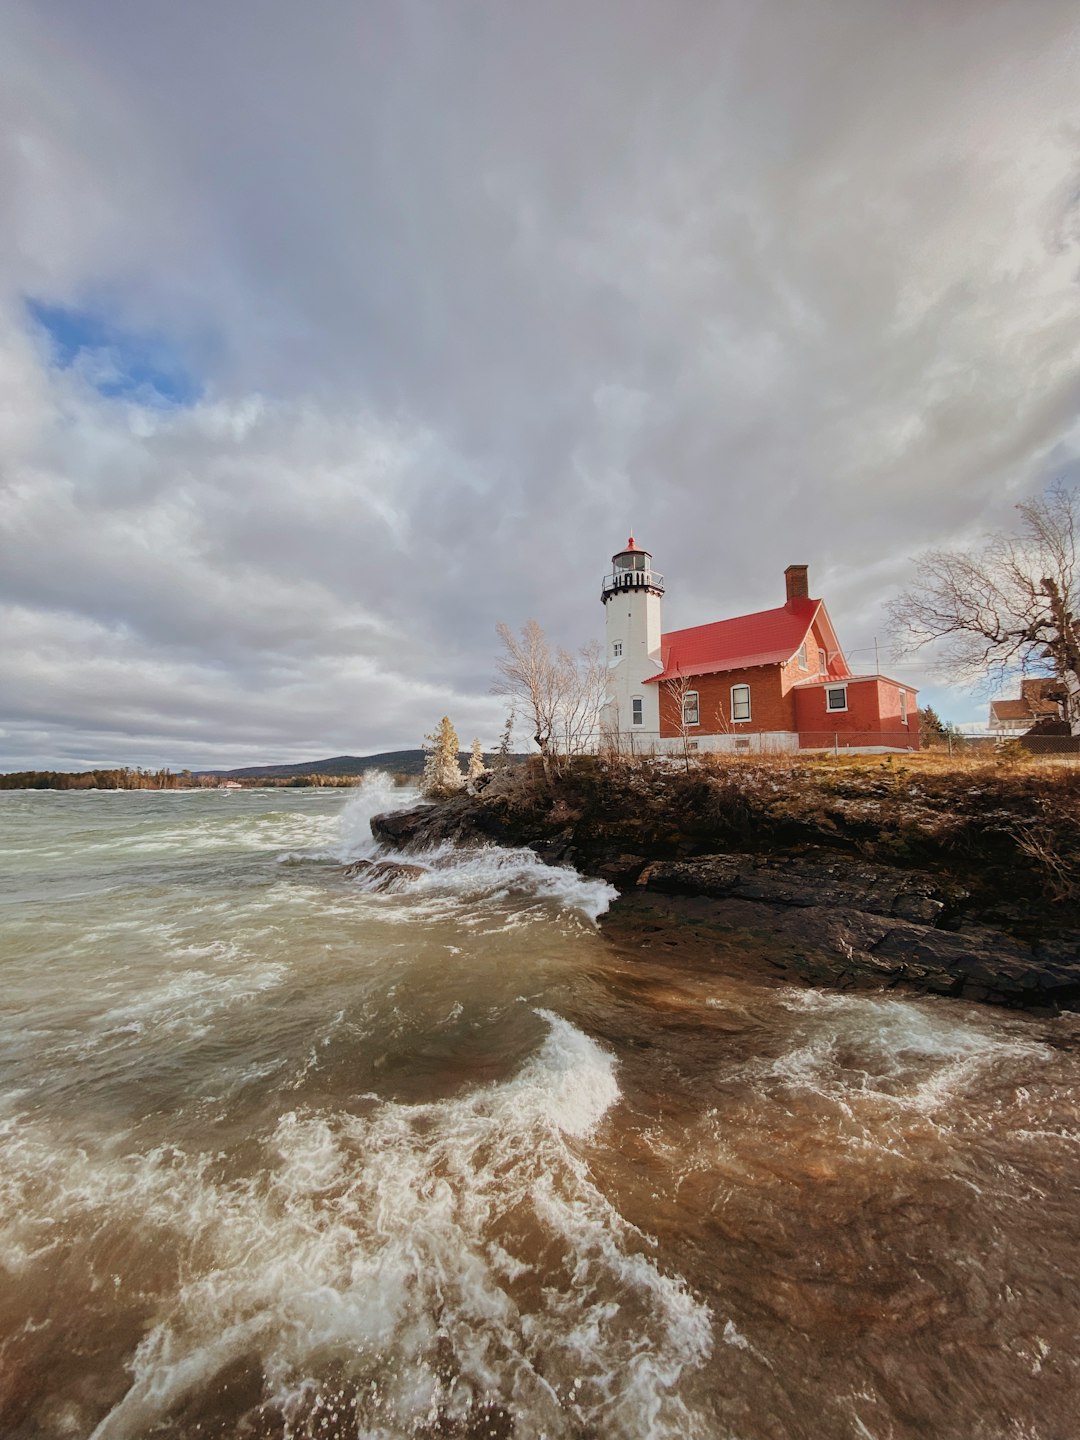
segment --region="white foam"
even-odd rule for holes
[[[585,877],[572,868],[547,865],[527,848],[508,849],[492,846],[464,849],[446,846],[423,857],[431,870],[417,882],[418,889],[439,892],[456,898],[473,906],[523,897],[578,911],[594,921],[607,910],[618,891],[605,881]]]
[[[191,1039],[206,1033],[212,1020],[221,1012],[281,984],[288,973],[284,964],[264,964],[242,967],[234,972],[217,973],[201,967],[183,970],[106,1010],[94,1023],[93,1029],[98,1037],[106,1039],[131,1031],[141,1033],[149,1026],[164,1033],[182,1033]],[[195,954],[202,953],[217,958],[224,954],[232,959],[237,953],[236,948],[219,943],[211,946],[188,948]]]
[[[497,933],[549,918],[551,906],[578,912],[594,922],[608,907],[618,892],[605,881],[587,878],[571,868],[546,865],[529,849],[491,846],[461,847],[447,844],[418,856],[409,856],[409,864],[419,864],[425,873],[396,880],[388,889],[390,894],[407,896],[412,904],[412,914],[433,918],[455,918],[460,923],[487,933]],[[387,893],[382,878],[359,875],[356,882],[359,889]]]
[[[384,876],[357,875],[355,889],[379,896],[408,896],[412,908],[383,915],[388,920],[453,918],[484,933],[499,933],[549,917],[551,904],[583,914],[594,923],[607,908],[618,892],[604,881],[587,879],[571,868],[547,866],[529,849],[488,846],[464,847],[446,843],[424,853],[405,857],[410,865],[420,865],[425,874],[398,878],[388,884]],[[277,856],[283,865],[330,859],[345,864],[360,859],[398,859],[375,840],[370,829],[373,816],[417,805],[421,799],[415,787],[400,787],[386,772],[372,771],[354,788],[341,812],[326,826],[314,848],[291,849]],[[521,900],[536,902],[535,909],[521,908]],[[500,906],[512,908],[512,913],[497,913]]]
[[[790,990],[781,1001],[796,1017],[793,1047],[766,1066],[767,1073],[790,1085],[857,1098],[861,1092],[907,1107],[931,1111],[950,1097],[977,1084],[988,1068],[1016,1061],[1042,1061],[1048,1057],[1047,1047],[1012,1030],[1001,1017],[977,1018],[968,1010],[927,999],[855,996],[812,990]]]
[[[336,820],[336,831],[330,843],[333,857],[346,862],[379,854],[380,849],[371,832],[371,820],[375,815],[413,807],[420,802],[419,792],[412,786],[398,786],[391,775],[382,771],[368,771],[364,776],[360,784],[352,789],[347,802]]]
[[[246,807],[229,814],[203,807],[189,815],[172,814],[164,824],[161,816],[143,817],[123,832],[97,840],[83,839],[79,847],[83,854],[100,854],[104,857],[188,856],[202,852],[273,852],[287,846],[300,853],[324,843],[333,826],[335,816],[283,808],[255,813]]]
[[[421,1105],[377,1103],[369,1114],[297,1113],[284,1115],[267,1141],[267,1161],[254,1177],[229,1182],[219,1178],[210,1157],[188,1157],[171,1148],[140,1156],[57,1146],[41,1125],[0,1129],[1,1173],[20,1178],[0,1211],[0,1258],[28,1269],[40,1245],[68,1244],[89,1226],[145,1227],[186,1256],[183,1279],[156,1304],[158,1320],[132,1356],[130,1390],[93,1431],[95,1440],[130,1440],[151,1430],[237,1358],[254,1357],[263,1369],[266,1397],[297,1425],[321,1403],[320,1375],[337,1374],[358,1434],[402,1435],[444,1416],[473,1416],[484,1403],[505,1407],[527,1434],[667,1437],[696,1432],[676,1390],[685,1371],[700,1364],[711,1348],[710,1314],[679,1279],[661,1273],[641,1237],[596,1187],[583,1149],[619,1097],[612,1056],[563,1019],[547,1013],[548,1037],[512,1079],[451,1100]]]

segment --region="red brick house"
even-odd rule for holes
[[[876,751],[920,748],[916,690],[880,674],[852,674],[823,601],[809,597],[807,566],[787,567],[785,604],[772,609],[663,634],[659,621],[664,578],[651,569],[651,558],[631,538],[626,549],[613,557],[613,573],[605,579],[602,597],[607,611],[609,683],[604,727],[610,737],[618,732],[620,746],[644,749],[746,750],[851,749]]]

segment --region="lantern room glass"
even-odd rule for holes
[[[645,572],[649,567],[648,562],[649,558],[646,552],[640,551],[625,551],[615,556],[613,560],[615,570],[619,572]]]

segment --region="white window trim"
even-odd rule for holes
[[[700,726],[700,699],[699,692],[695,691],[686,691],[683,697],[683,717],[682,722],[684,726]],[[691,721],[686,718],[688,702],[692,699],[694,703],[694,710],[697,718]]]
[[[750,723],[752,719],[752,709],[751,688],[748,684],[732,685],[730,700],[732,723],[737,724]],[[745,717],[735,717],[735,694],[736,690],[745,690],[746,696],[747,713]]]
[[[797,653],[797,662],[800,670],[804,672],[809,672],[807,644],[804,640]]]
[[[840,685],[825,685],[826,713],[844,713],[848,711],[847,690],[847,684]],[[834,706],[830,704],[830,692],[838,690],[843,692],[844,702],[842,706]]]
[[[643,697],[631,697],[631,725],[644,726],[644,701]],[[634,718],[636,713],[638,718]]]

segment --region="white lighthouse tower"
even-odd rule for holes
[[[659,686],[643,682],[661,672],[661,598],[664,592],[664,577],[652,568],[650,553],[638,547],[632,534],[625,548],[612,557],[612,571],[604,578],[601,595],[606,617],[607,667],[607,693],[600,725],[607,742],[624,751],[646,752],[660,747],[659,705]]]

